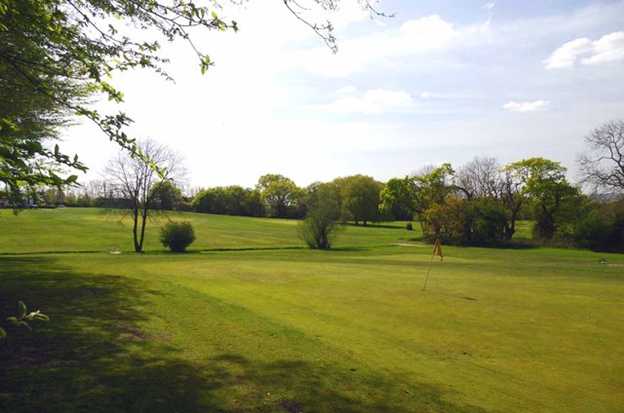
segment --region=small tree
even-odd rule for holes
[[[174,252],[185,252],[188,246],[194,242],[195,238],[194,230],[189,222],[170,222],[161,228],[160,238],[162,245]]]
[[[110,161],[106,169],[106,174],[128,204],[133,223],[133,242],[135,252],[142,252],[147,222],[153,205],[153,196],[152,187],[161,179],[175,179],[182,171],[180,158],[168,148],[154,141],[148,140],[139,143],[138,145],[144,157],[132,157],[122,150],[117,157]],[[157,171],[156,166],[160,167],[161,175]],[[144,161],[145,157],[150,161]]]
[[[331,184],[320,184],[310,189],[307,202],[308,206],[308,211],[306,216],[299,226],[299,235],[310,248],[317,249],[327,249],[331,248],[331,243],[337,229],[338,221],[340,214],[340,204],[336,186]]]

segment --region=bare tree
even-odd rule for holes
[[[522,190],[524,186],[524,181],[517,171],[509,166],[502,168],[495,158],[477,158],[460,168],[455,178],[455,186],[457,190],[465,195],[467,199],[491,199],[496,201],[506,210],[505,239],[510,241],[516,230],[516,223],[526,199],[525,195]]]
[[[477,157],[459,169],[455,179],[455,183],[458,190],[465,194],[468,199],[481,198],[492,198],[496,197],[500,190],[502,183],[499,164],[495,158],[487,157],[481,158]]]
[[[120,152],[115,158],[111,160],[105,170],[106,175],[112,184],[116,184],[123,197],[129,202],[129,208],[133,222],[133,239],[135,252],[143,252],[143,246],[146,227],[152,205],[151,192],[153,185],[162,180],[169,180],[174,181],[181,178],[184,172],[182,166],[180,157],[165,146],[151,140],[147,140],[137,143],[143,157],[132,157],[124,151]]]
[[[624,121],[620,120],[618,121],[610,121],[592,131],[585,139],[588,147],[586,152],[580,156],[578,162],[580,167],[582,183],[592,185],[595,190],[601,189],[615,192],[619,194],[624,194]]]
[[[524,183],[516,173],[507,166],[500,171],[500,175],[499,184],[496,196],[508,212],[507,219],[505,226],[505,238],[507,241],[511,240],[516,230],[516,223],[526,199],[523,189]]]

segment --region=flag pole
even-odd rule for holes
[[[436,238],[434,245],[430,262],[429,267],[426,274],[425,281],[423,286],[422,291],[425,291],[427,286],[429,277],[432,267],[434,258],[436,255],[440,257],[441,261],[443,260],[443,255],[441,247],[441,243],[439,238]]]
[[[427,286],[429,275],[431,271],[434,257],[433,253],[431,257],[429,267],[427,271],[425,281],[423,286],[422,291],[425,291]]]

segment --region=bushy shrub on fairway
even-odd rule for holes
[[[338,227],[338,221],[340,214],[340,207],[337,192],[335,187],[329,184],[320,184],[311,190],[308,201],[308,211],[306,216],[299,226],[299,234],[302,239],[310,248],[317,249],[327,249],[331,248],[331,242]]]
[[[406,225],[406,230],[411,231],[413,231],[413,226],[412,222],[408,222]]]
[[[184,252],[189,245],[195,240],[195,235],[192,226],[189,222],[169,222],[161,230],[160,239],[163,246],[167,247],[174,252]]]

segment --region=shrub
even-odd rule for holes
[[[299,235],[310,248],[317,249],[327,249],[331,248],[331,243],[337,229],[337,224],[340,214],[340,209],[337,192],[330,184],[321,184],[309,194],[309,205],[307,215],[298,228]]]
[[[413,231],[413,226],[412,222],[408,222],[406,225],[406,230],[411,231]]]
[[[624,203],[616,203],[594,206],[594,208],[581,219],[576,222],[573,235],[575,243],[579,246],[588,248],[598,251],[604,251],[619,252],[624,251]]]
[[[161,230],[160,239],[163,246],[167,247],[174,252],[185,252],[187,247],[195,240],[195,235],[192,226],[189,222],[169,222]]]

